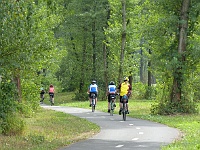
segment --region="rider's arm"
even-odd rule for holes
[[[128,91],[127,96],[130,97],[132,93],[132,88],[130,84],[129,83],[129,87]]]

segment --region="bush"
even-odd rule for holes
[[[6,117],[3,119],[1,127],[2,133],[4,135],[19,135],[23,134],[23,132],[25,129],[25,123],[18,114],[6,114]]]
[[[146,94],[146,88],[144,84],[140,82],[136,83],[133,83],[132,88],[132,97],[135,99],[144,99]]]

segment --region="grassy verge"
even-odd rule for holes
[[[27,123],[27,128],[22,136],[4,136],[0,135],[0,149],[5,150],[19,150],[23,149],[36,150],[53,150],[70,144],[89,137],[99,132],[100,128],[96,125],[87,121],[87,120],[59,112],[48,110],[42,109],[34,115],[34,117],[24,119]],[[154,101],[140,100],[130,100],[129,105],[130,116],[136,118],[144,119],[166,124],[166,125],[180,129],[184,133],[182,139],[162,148],[164,150],[196,150],[200,149],[200,114],[192,115],[168,116],[150,115],[150,108]],[[61,93],[55,95],[55,105],[62,105],[69,106],[86,108],[91,109],[88,101],[82,102],[72,101],[73,93]],[[106,112],[107,110],[107,101],[99,101],[97,107],[98,110]],[[49,104],[47,94],[44,103]],[[118,103],[116,112],[114,113],[118,113]]]
[[[32,118],[26,118],[25,120],[27,124],[27,128],[22,136],[4,136],[0,135],[0,149],[3,150],[54,150],[59,148],[87,138],[99,132],[100,128],[95,124],[89,122],[85,119],[80,118],[59,112],[58,112],[51,110],[46,110],[41,108]]]

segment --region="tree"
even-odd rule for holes
[[[144,1],[142,8],[142,18],[146,19],[147,24],[143,27],[140,28],[141,33],[141,37],[145,37],[146,40],[147,38],[148,44],[144,46],[153,50],[152,55],[153,59],[151,61],[154,75],[156,75],[158,86],[161,86],[158,97],[160,99],[158,106],[152,107],[152,112],[156,113],[165,114],[173,113],[178,112],[196,112],[196,107],[191,94],[195,87],[189,89],[191,81],[192,68],[194,69],[199,62],[193,55],[196,51],[191,44],[191,41],[193,41],[192,34],[196,34],[199,29],[194,27],[195,22],[198,20],[199,16],[199,10],[198,12],[199,2],[197,1],[187,1],[183,0],[181,1],[158,1],[154,2],[150,1]]]
[[[37,74],[38,70],[41,70],[45,65],[47,68],[51,65],[49,64],[57,59],[55,58],[50,62],[49,61],[52,57],[58,50],[57,41],[54,36],[54,33],[52,29],[56,27],[59,22],[59,16],[55,13],[50,13],[47,3],[45,1],[41,1],[36,3],[33,1],[28,1],[21,0],[17,1],[12,0],[0,1],[0,18],[2,21],[0,24],[1,31],[0,38],[1,47],[0,52],[1,53],[0,58],[0,75],[3,76],[3,81],[0,86],[0,100],[2,101],[0,105],[1,109],[1,114],[0,118],[2,119],[1,125],[3,134],[11,134],[13,133],[20,134],[23,129],[24,125],[23,120],[21,123],[22,116],[19,115],[19,112],[24,112],[25,116],[31,115],[31,113],[39,107],[37,95],[38,95],[38,89],[41,83],[41,79]],[[11,126],[16,123],[13,121],[16,121],[17,126]],[[58,60],[59,59],[59,55],[57,55]]]
[[[121,41],[122,39],[121,43],[121,47],[120,58],[119,73],[118,75],[119,75],[118,79],[118,83],[120,83],[122,78],[123,73],[123,69],[122,69],[124,65],[123,66],[124,62],[124,55],[125,51],[126,37],[126,31],[127,33],[126,28],[127,21],[126,18],[126,0],[122,0],[121,2],[122,6],[122,26]]]

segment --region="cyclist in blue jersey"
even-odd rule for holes
[[[90,108],[92,103],[91,94],[94,93],[96,97],[95,102],[96,100],[96,105],[97,103],[98,89],[98,87],[95,80],[93,80],[90,85],[88,89],[88,92],[87,93],[89,94]]]
[[[111,96],[117,97],[116,96],[116,89],[117,91],[115,83],[112,81],[111,81],[108,86],[107,92],[108,100],[108,113],[110,113],[110,106]],[[114,106],[115,107],[116,107],[115,103]]]

